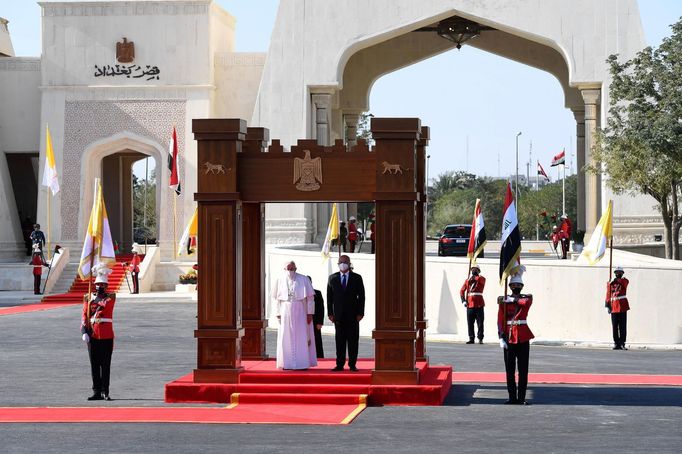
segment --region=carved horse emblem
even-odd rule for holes
[[[293,183],[296,184],[296,189],[300,191],[314,191],[320,189],[320,185],[323,181],[322,176],[322,165],[321,158],[319,157],[312,159],[310,155],[310,150],[305,150],[305,155],[303,159],[299,158],[294,158],[294,172]]]
[[[382,164],[384,168],[382,174],[386,174],[386,173],[395,175],[399,174],[403,175],[403,168],[398,164],[392,164],[386,161],[383,161]]]
[[[220,164],[215,164],[208,162],[204,162],[205,170],[205,174],[209,174],[210,173],[215,175],[220,174],[225,174],[225,169],[224,165]]]

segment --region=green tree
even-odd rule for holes
[[[152,170],[148,181],[137,178],[133,173],[133,211],[134,241],[139,243],[152,242],[156,242],[156,191],[155,170]]]
[[[609,118],[606,127],[600,132],[595,150],[595,160],[601,163],[608,178],[607,185],[617,193],[648,194],[656,200],[664,225],[666,258],[679,259],[679,235],[682,219],[680,212],[680,201],[682,185],[682,62],[682,20],[672,26],[672,35],[664,39],[658,50],[649,47],[641,51],[631,60],[620,63],[616,54],[608,58],[611,76]],[[587,169],[595,173],[603,171],[600,165]]]
[[[357,132],[356,134],[357,138],[365,139],[369,145],[373,144],[372,143],[371,124],[371,120],[374,116],[369,112],[365,112],[360,115],[358,123]]]
[[[507,181],[503,180],[470,176],[460,180],[461,186],[453,182],[452,172],[447,172],[437,179],[450,189],[441,189],[445,193],[438,196],[432,206],[431,215],[428,221],[428,232],[433,234],[441,230],[447,224],[471,224],[476,198],[480,199],[488,238],[495,239],[500,237]],[[544,240],[553,226],[538,215],[542,212],[548,213],[548,218],[554,215],[558,218],[562,213],[562,187],[561,182],[545,185],[537,192],[525,187],[519,187],[518,217],[522,239],[531,240],[536,238],[536,227],[540,224],[540,240]],[[577,176],[569,176],[566,182],[566,209],[568,217],[575,220],[577,196]]]

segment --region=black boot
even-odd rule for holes
[[[469,338],[471,339],[467,342],[465,343],[468,344],[474,344],[474,338]]]
[[[87,398],[88,401],[103,400],[102,393],[97,391],[93,393],[93,395]]]

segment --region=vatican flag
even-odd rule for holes
[[[51,135],[50,136],[49,126],[46,126],[46,157],[42,185],[50,188],[53,196],[60,190],[58,180]]]
[[[197,242],[198,228],[198,208],[196,208],[192,216],[183,233],[178,245],[178,255],[182,255],[184,253],[190,255],[194,253],[196,249]]]
[[[96,177],[93,203],[78,270],[78,274],[82,280],[91,277],[93,268],[101,263],[107,266],[111,263],[115,261],[115,253],[109,225],[108,218],[101,188],[100,179]]]
[[[590,265],[593,265],[599,261],[605,254],[608,246],[608,242],[612,235],[613,224],[612,209],[612,202],[610,200],[606,211],[602,216],[593,233],[588,244],[583,250],[581,254],[581,258],[584,257]]]
[[[331,246],[332,240],[339,238],[339,221],[337,208],[337,204],[333,203],[332,212],[327,231],[325,239],[323,244],[321,253],[325,258],[329,258],[331,250]]]

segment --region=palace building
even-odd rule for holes
[[[190,130],[193,118],[243,118],[252,126],[264,127],[287,148],[303,137],[328,145],[339,139],[353,144],[360,114],[369,110],[369,93],[374,82],[383,75],[452,49],[461,43],[443,31],[445,25],[473,24],[479,36],[464,43],[555,75],[564,90],[565,107],[575,115],[578,168],[589,162],[596,129],[606,120],[608,101],[607,55],[617,53],[628,59],[645,46],[636,0],[597,0],[579,4],[562,0],[514,2],[515,7],[502,7],[500,1],[430,0],[391,0],[323,2],[281,0],[268,54],[234,52],[235,19],[211,0],[42,2],[42,54],[37,57],[15,57],[7,23],[0,19],[0,258],[18,257],[25,252],[22,229],[36,219],[47,233],[47,189],[40,184],[45,160],[46,126],[50,129],[61,190],[49,203],[51,240],[79,252],[87,225],[95,178],[101,177],[113,236],[126,249],[133,242],[132,165],[143,158],[155,160],[157,237],[163,260],[172,259],[174,203],[179,231],[194,211],[197,174],[196,145]],[[647,197],[612,196],[600,177],[579,172],[577,228],[592,230],[608,200],[614,198],[617,244],[647,243],[663,228]],[[329,204],[269,204],[266,213],[266,239],[272,243],[315,243],[323,239],[329,217]],[[182,192],[176,201],[168,185],[167,148],[174,127],[178,135]],[[342,207],[343,218],[355,211],[352,203]]]

